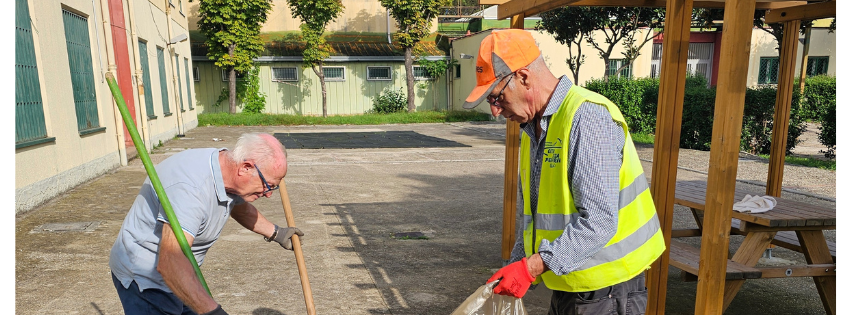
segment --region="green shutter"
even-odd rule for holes
[[[160,80],[161,94],[163,110],[163,115],[167,116],[171,115],[168,94],[167,82],[165,69],[164,52],[162,48],[157,47],[158,68],[159,70]]]
[[[190,88],[190,79],[191,73],[189,72],[189,68],[188,66],[189,62],[188,58],[185,58],[184,62],[185,68],[185,78],[187,90],[188,106],[190,110],[193,110],[192,94]]]
[[[179,70],[179,55],[175,53],[175,63],[174,68],[176,72],[177,80],[177,84],[179,91],[179,100],[180,108],[181,112],[185,111],[184,108],[183,103],[182,92],[182,88],[180,83]]]
[[[93,67],[87,19],[79,15],[63,9],[63,18],[70,73],[77,118],[78,130],[84,133],[93,129],[99,129],[99,125]]]
[[[149,70],[149,65],[147,47],[145,42],[139,40],[139,47],[140,61],[143,72],[143,79],[145,102],[146,110],[148,118],[151,119],[157,118],[154,114],[154,108],[152,96],[151,84]]]
[[[16,16],[15,85],[16,104],[15,109],[16,135],[16,149],[20,145],[27,145],[34,141],[41,143],[39,140],[47,137],[36,59],[27,0],[16,0]]]

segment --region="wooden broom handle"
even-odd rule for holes
[[[291,238],[302,286],[308,315],[316,315],[315,308],[307,272],[300,241],[299,236],[294,233]],[[289,199],[285,183],[282,178],[279,190],[285,214],[288,227],[295,227],[294,218]]]

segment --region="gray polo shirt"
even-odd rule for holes
[[[225,149],[206,148],[186,150],[166,159],[155,167],[160,180],[182,229],[195,237],[191,249],[198,264],[202,264],[207,251],[219,237],[233,206],[244,202],[239,196],[226,194],[217,152]],[[126,289],[134,279],[141,290],[155,288],[172,293],[157,270],[158,248],[162,235],[163,223],[169,223],[166,215],[149,178],[147,178],[141,188],[123,223],[116,240],[111,250],[109,264],[112,272]]]

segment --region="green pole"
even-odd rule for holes
[[[210,296],[210,291],[202,274],[195,258],[191,251],[177,218],[172,209],[171,204],[164,190],[153,165],[135,126],[120,90],[111,72],[106,72],[106,79],[114,99],[123,119],[124,123],[130,134],[139,156],[143,163],[147,173],[156,192],[170,223],[171,227],[184,255],[189,259],[200,282]]]

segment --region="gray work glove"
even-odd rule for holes
[[[268,242],[273,240],[281,245],[285,249],[289,250],[293,250],[291,238],[294,234],[298,235],[303,238],[304,234],[299,228],[293,227],[289,227],[281,228],[275,225],[275,231],[271,237],[266,239],[267,243]]]
[[[209,312],[201,314],[202,315],[228,315],[228,313],[223,310],[220,304],[216,309],[215,309]]]

